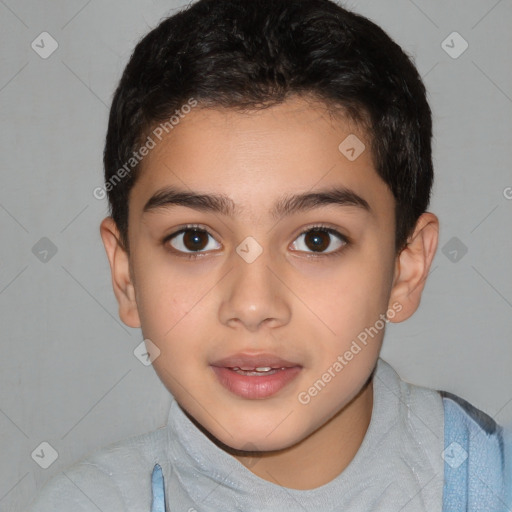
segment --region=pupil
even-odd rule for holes
[[[204,240],[201,244],[201,239],[204,234],[200,231],[189,230],[185,232],[183,240],[185,246],[190,250],[199,250],[203,249],[205,245]]]
[[[310,231],[306,238],[306,242],[309,248],[313,250],[319,250],[321,251],[327,249],[329,245],[329,239],[326,232],[321,231]],[[308,239],[314,241],[311,245],[307,243]]]

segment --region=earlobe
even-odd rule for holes
[[[401,305],[400,311],[389,321],[397,323],[401,322],[412,316],[419,306],[422,294],[438,244],[439,222],[436,216],[430,212],[426,212],[419,217],[413,233],[409,238],[406,246],[397,257],[395,268],[395,274],[389,302],[390,306],[397,303]]]
[[[113,290],[119,305],[119,315],[122,321],[129,327],[137,328],[141,326],[136,303],[134,286],[130,270],[130,260],[128,255],[122,246],[118,229],[112,217],[107,217],[100,223],[100,233],[108,258],[111,271]]]

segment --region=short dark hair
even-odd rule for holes
[[[111,214],[120,232],[120,242],[129,252],[128,235],[129,196],[140,167],[132,157],[153,128],[169,118],[192,98],[201,106],[249,110],[264,108],[281,103],[293,95],[309,96],[322,101],[331,112],[343,113],[366,129],[376,170],[394,195],[396,224],[395,247],[398,252],[405,246],[418,218],[428,208],[433,178],[433,168],[431,151],[432,119],[424,85],[410,57],[378,26],[363,16],[351,12],[330,0],[200,0],[164,20],[137,43],[115,92],[110,112],[104,155],[105,178]],[[128,170],[126,164],[131,158],[134,167]],[[124,165],[123,179],[118,178]]]

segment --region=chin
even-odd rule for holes
[[[252,451],[276,451],[288,448],[300,442],[313,432],[314,426],[310,424],[310,418],[301,411],[303,405],[298,408],[285,407],[283,403],[271,402],[264,400],[256,400],[234,405],[231,401],[227,403],[218,403],[216,422],[200,408],[196,409],[194,405],[187,411],[183,403],[182,408],[190,419],[208,438],[227,451],[233,450]]]
[[[243,452],[275,452],[287,449],[296,444],[300,439],[296,441],[290,438],[284,439],[275,439],[271,441],[263,436],[260,440],[250,435],[246,436],[239,436],[235,439],[231,438],[225,438],[224,441],[216,438],[216,444],[232,455],[243,455]]]
[[[204,433],[219,446],[229,452],[238,451],[242,451],[255,452],[260,451],[264,452],[284,450],[302,441],[310,433],[303,431],[304,426],[300,429],[296,429],[291,425],[279,425],[269,428],[270,423],[262,422],[257,425],[254,422],[250,425],[237,423],[231,423],[228,430],[229,434],[217,425],[210,431],[205,431],[205,427],[201,427]]]

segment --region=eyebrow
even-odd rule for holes
[[[367,201],[350,189],[343,187],[333,187],[295,195],[284,195],[276,202],[270,212],[271,217],[278,219],[291,214],[302,212],[320,207],[333,205],[345,207],[354,206],[370,213],[373,213]],[[181,190],[174,187],[167,187],[157,190],[146,203],[143,209],[143,214],[166,209],[176,205],[188,207],[196,210],[217,213],[232,217],[237,215],[240,211],[235,203],[230,197],[220,194],[205,194]]]

